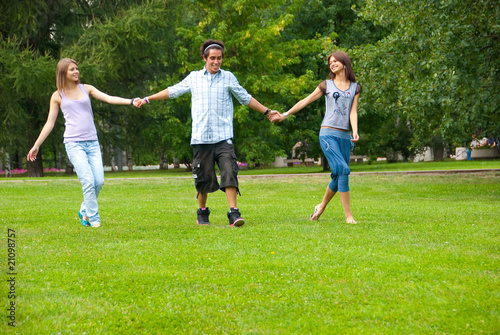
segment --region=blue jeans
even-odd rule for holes
[[[81,205],[80,211],[83,216],[88,216],[90,224],[93,225],[100,222],[97,198],[101,190],[104,183],[104,173],[100,146],[98,140],[92,141],[82,141],[65,143],[66,152],[70,161],[73,165],[77,175],[81,183],[82,187],[84,201]]]
[[[321,128],[319,136],[320,145],[332,171],[331,176],[332,179],[328,187],[334,192],[349,192],[349,183],[348,176],[350,173],[349,162],[350,158],[351,138],[349,133],[338,130],[326,128]]]
[[[474,160],[471,158],[471,151],[468,147],[466,150],[467,158],[467,160],[472,161],[470,160]]]

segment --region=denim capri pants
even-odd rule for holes
[[[331,171],[331,181],[329,184],[329,188],[334,192],[349,192],[349,183],[348,176],[350,173],[349,164],[351,143],[351,136],[349,132],[328,128],[320,128],[319,139],[322,150],[329,164]]]

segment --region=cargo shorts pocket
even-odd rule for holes
[[[201,163],[195,163],[197,164],[193,164],[192,170],[193,176],[195,182],[195,186],[197,186],[202,183],[204,182],[205,178],[204,179],[204,174],[201,165]]]

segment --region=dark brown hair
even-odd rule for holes
[[[224,58],[224,54],[225,44],[221,41],[210,39],[209,39],[202,44],[201,49],[200,48],[202,58],[204,58],[208,57],[209,51],[210,49],[214,48],[218,49],[222,51],[222,55]],[[208,47],[211,46],[208,50],[205,49]]]
[[[349,81],[354,82],[356,82],[354,72],[352,68],[351,61],[349,57],[346,52],[342,51],[336,51],[328,56],[327,61],[328,59],[328,66],[330,66],[330,60],[332,57],[339,61],[344,65],[346,77]],[[333,80],[335,77],[335,75],[330,69],[329,78]]]
[[[70,64],[74,64],[77,65],[77,63],[75,60],[68,58],[63,58],[58,62],[56,72],[56,84],[58,92],[61,93],[66,84],[66,75]],[[77,85],[81,82],[78,80]]]

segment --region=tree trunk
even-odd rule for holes
[[[113,145],[111,143],[109,148],[110,154],[110,158],[111,172],[116,172],[115,166],[116,164],[116,158],[115,149]]]
[[[129,171],[132,171],[133,169],[133,159],[132,150],[132,146],[129,146],[129,150],[126,152],[127,166]]]
[[[70,175],[72,175],[74,171],[74,167],[68,158],[67,156],[66,159],[66,165],[65,174]]]
[[[5,177],[9,178],[12,177],[11,167],[10,160],[10,156],[8,152],[6,152],[4,153],[5,161]]]
[[[33,100],[29,99],[26,101],[28,120],[33,120],[33,122],[28,122],[28,142],[29,146],[28,150],[30,150],[32,146],[36,141],[39,130],[42,126],[39,120],[37,110],[36,111],[37,106]],[[27,162],[28,177],[43,177],[43,160],[42,149],[40,148],[35,161],[33,162]]]
[[[117,170],[119,171],[123,171],[123,152],[119,146],[116,150],[117,162]]]
[[[330,171],[330,168],[327,160],[325,156],[323,155],[321,155],[321,159],[323,168],[323,171],[326,172]]]
[[[15,168],[18,169],[23,169],[23,161],[24,155],[22,153],[18,152],[15,155]]]
[[[28,177],[44,177],[43,167],[43,163],[41,158],[42,156],[42,149],[40,148],[36,158],[35,161],[31,162],[32,161],[27,160],[27,165]]]
[[[160,170],[164,170],[168,169],[168,162],[164,152],[162,152],[160,162],[160,167],[159,165]]]
[[[434,161],[439,161],[443,160],[443,158],[444,144],[442,135],[440,133],[432,136],[431,141],[431,145],[434,158]]]
[[[179,160],[175,157],[173,157],[173,162],[174,168],[178,169],[180,166]]]
[[[435,161],[439,161],[443,160],[444,149],[441,145],[441,147],[433,148],[434,160]]]
[[[58,154],[57,146],[54,144],[52,148],[53,156],[53,167],[56,168],[57,168],[58,158],[57,152]]]
[[[57,164],[56,168],[60,170],[61,169],[63,168],[63,162],[62,160],[63,156],[61,151],[58,151],[58,157]]]

